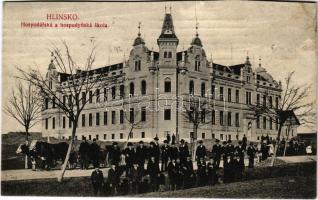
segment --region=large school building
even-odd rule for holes
[[[250,105],[261,104],[274,108],[278,106],[282,89],[281,83],[276,81],[262,66],[252,66],[248,57],[237,65],[228,66],[216,63],[208,58],[202,42],[197,31],[188,48],[182,52],[178,50],[179,39],[174,29],[174,25],[171,13],[165,13],[162,29],[157,40],[159,52],[149,50],[139,31],[135,40],[128,59],[120,63],[91,70],[96,74],[102,74],[110,79],[105,79],[105,87],[97,91],[95,96],[90,98],[79,119],[77,134],[77,139],[87,138],[91,140],[95,138],[99,140],[126,140],[131,128],[130,120],[134,119],[135,125],[130,136],[131,140],[150,140],[156,136],[162,141],[168,134],[189,140],[194,131],[192,122],[184,114],[189,101],[193,98],[198,99],[202,102],[209,101],[208,106],[202,109],[207,109],[207,114],[203,116],[198,128],[196,138],[201,139],[209,139],[214,138],[222,140],[230,140],[241,139],[245,133],[249,140],[258,141],[263,134],[276,139],[278,127],[274,120],[264,116],[255,117],[255,113],[250,109]],[[72,125],[61,110],[48,101],[42,114],[42,132],[44,136],[63,138],[70,138]],[[53,74],[60,76],[54,84],[67,84],[67,74],[58,73],[52,61],[48,69],[48,76]],[[296,135],[296,128],[291,134]]]

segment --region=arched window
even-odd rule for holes
[[[116,97],[116,87],[114,85],[112,88],[112,99],[115,99]]]
[[[141,60],[136,60],[135,63],[135,71],[140,71],[141,69]]]
[[[204,97],[205,97],[205,84],[203,81],[201,84],[201,96]]]
[[[120,97],[121,99],[124,98],[125,94],[124,90],[124,88],[125,90],[124,85],[120,85]]]
[[[128,93],[132,96],[134,96],[134,83],[132,82],[131,81],[130,86],[129,90],[130,88],[130,93]]]
[[[164,82],[164,91],[167,92],[171,92],[171,82],[170,78],[166,78]]]
[[[194,82],[192,79],[189,84],[189,93],[190,95],[194,95]]]
[[[200,71],[200,57],[198,56],[196,56],[195,61],[195,71]]]
[[[167,58],[167,52],[164,52],[164,58]]]
[[[143,80],[141,82],[141,95],[146,95],[146,82],[147,81]]]

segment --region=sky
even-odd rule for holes
[[[288,72],[295,71],[295,84],[313,84],[314,89],[308,101],[316,99],[317,33],[316,5],[312,3],[229,1],[216,1],[201,2],[188,1],[184,2],[120,2],[116,3],[100,2],[4,2],[3,31],[2,105],[4,105],[16,83],[14,77],[17,73],[16,66],[26,69],[37,68],[45,74],[50,60],[50,50],[53,44],[60,45],[62,40],[66,41],[77,63],[84,63],[90,49],[90,41],[94,40],[98,44],[95,68],[120,62],[129,54],[138,32],[138,23],[141,22],[141,36],[145,39],[146,45],[149,49],[158,50],[157,39],[160,34],[166,6],[168,13],[170,5],[176,34],[179,39],[178,51],[188,48],[195,33],[196,19],[198,23],[198,32],[208,57],[212,56],[213,62],[226,65],[239,64],[244,62],[247,54],[251,57],[252,66],[257,68],[260,56],[262,65],[275,79],[283,82]],[[64,23],[85,22],[107,23],[108,28],[81,28],[77,29],[55,28],[21,28],[21,22],[48,22],[46,16],[51,13],[75,13],[79,17],[79,21],[64,21]],[[24,131],[20,125],[2,111],[2,134],[11,131]],[[305,127],[299,127],[298,132],[304,132],[313,131]],[[37,125],[31,131],[39,131],[41,126]]]

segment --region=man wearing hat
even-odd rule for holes
[[[233,145],[231,140],[229,138],[227,145],[226,149],[227,147],[227,153],[231,155],[232,157],[235,151],[235,149],[234,145]]]
[[[139,166],[142,172],[144,169],[144,165],[147,153],[147,150],[145,146],[144,147],[144,142],[142,141],[140,141],[139,144],[136,149],[136,159]]]
[[[101,193],[104,183],[104,179],[102,171],[97,167],[95,167],[95,168],[91,175],[91,179],[94,191],[94,195],[96,196]]]
[[[249,157],[249,162],[248,166],[249,168],[253,168],[254,166],[254,162],[256,151],[256,150],[252,142],[250,142],[250,144],[248,148],[247,149],[247,154]]]
[[[160,150],[159,143],[158,142],[159,140],[157,136],[154,138],[154,150],[153,148],[154,152],[155,160],[158,165],[159,165]]]
[[[210,185],[214,185],[216,184],[218,180],[217,179],[217,175],[216,171],[218,167],[217,167],[214,157],[212,157],[214,156],[210,157],[210,160],[207,165],[207,169],[208,183]]]
[[[180,140],[181,145],[179,147],[179,152],[181,164],[185,163],[186,160],[188,155],[189,155],[189,149],[187,145],[183,139]]]
[[[90,146],[91,154],[91,158],[93,162],[93,166],[95,167],[99,167],[100,155],[101,154],[100,147],[97,143],[95,138],[94,137],[93,142]]]
[[[169,148],[170,148],[168,144],[168,141],[166,140],[164,140],[164,144],[161,148],[161,171],[165,171],[167,170],[168,158]]]
[[[175,143],[172,142],[168,152],[168,156],[170,159],[171,160],[176,160],[179,156],[179,151],[177,147],[176,148]]]
[[[206,154],[206,149],[204,145],[203,146],[203,142],[201,139],[199,142],[199,145],[196,150],[196,160],[199,161],[201,160],[202,157],[204,161]]]
[[[151,156],[150,160],[148,161],[147,168],[147,173],[148,173],[150,177],[150,181],[152,190],[152,192],[154,192],[158,190],[158,182],[159,170],[159,166],[155,161],[155,157]]]
[[[244,160],[245,150],[242,145],[242,141],[239,141],[238,144],[239,145],[235,147],[235,152],[237,155],[239,159],[239,164],[242,169],[244,169]]]
[[[124,151],[126,166],[126,177],[128,177],[131,169],[133,165],[133,164],[135,161],[135,149],[133,148],[133,144],[130,142],[128,142],[127,147]]]
[[[219,168],[221,157],[222,152],[222,148],[220,144],[218,143],[220,142],[217,138],[216,140],[216,144],[214,144],[212,149],[212,153],[214,157],[214,161],[217,168]]]
[[[111,149],[110,147],[109,156],[110,164],[114,164],[115,166],[119,166],[118,165],[120,161],[121,152],[117,142],[113,142]]]
[[[223,157],[223,161],[225,161],[228,154],[227,151],[227,142],[225,141],[223,141],[221,149]]]
[[[89,144],[86,139],[85,137],[84,140],[80,145],[79,150],[80,159],[81,163],[81,169],[88,169],[88,158],[89,148]]]
[[[133,194],[135,194],[139,193],[139,188],[142,177],[142,171],[144,171],[140,168],[138,163],[133,163],[133,166],[131,170],[130,177],[130,183],[131,187],[130,187]]]

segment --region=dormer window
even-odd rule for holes
[[[135,71],[140,71],[141,69],[141,61],[140,60],[136,60],[135,63]]]
[[[247,76],[247,83],[250,83],[250,76]]]
[[[200,60],[200,59],[198,55],[195,60],[195,71],[200,71],[200,63],[201,65]]]

